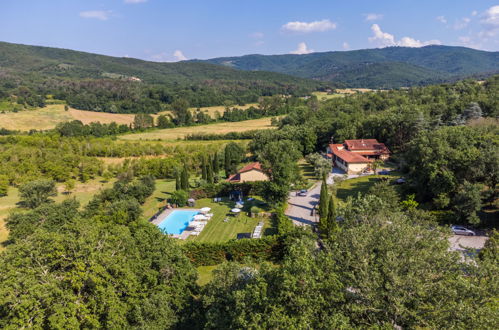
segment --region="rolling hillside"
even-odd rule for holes
[[[303,55],[249,55],[238,57],[226,57],[210,59],[204,62],[217,64],[242,70],[257,71],[270,71],[331,82],[342,83],[349,87],[384,88],[392,88],[442,82],[449,81],[470,76],[487,75],[499,72],[499,52],[488,52],[462,47],[440,46],[428,46],[420,48],[394,47],[375,49],[314,53]]]
[[[243,104],[257,101],[258,97],[277,94],[286,94],[305,95],[321,87],[324,83],[308,79],[271,72],[248,72],[206,63],[185,62],[169,63],[150,62],[136,59],[114,57],[56,48],[23,45],[0,42],[0,100],[9,98],[34,106],[41,106],[43,102],[41,95],[52,94],[57,99],[66,100],[73,108],[107,112],[130,113],[144,112],[151,113],[165,110],[165,106],[178,98],[186,99],[193,107],[220,105],[225,101]]]

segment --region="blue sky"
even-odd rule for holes
[[[171,61],[196,58],[206,58],[252,54],[280,54],[291,53],[302,54],[314,51],[346,50],[392,46],[406,46],[417,47],[429,44],[458,45],[493,51],[499,51],[499,0],[433,0],[325,1],[309,0],[305,1],[285,0],[185,0],[181,1],[165,0],[0,0],[0,41],[66,48],[115,56],[126,56],[157,61]]]

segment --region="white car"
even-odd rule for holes
[[[475,234],[475,232],[462,226],[451,226],[451,229],[455,235],[461,235],[470,236],[474,236]]]

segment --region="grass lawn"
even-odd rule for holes
[[[216,265],[212,266],[201,266],[197,267],[198,277],[197,284],[201,286],[203,286],[209,283],[213,278],[213,271],[217,269],[220,265]]]
[[[165,129],[155,130],[147,132],[132,134],[134,133],[119,136],[119,139],[126,140],[173,140],[182,139],[187,135],[195,133],[218,134],[222,134],[232,132],[242,132],[250,130],[263,129],[268,129],[275,128],[271,126],[271,118],[262,118],[260,119],[250,120],[238,122],[229,122],[217,123],[205,125],[180,127]]]
[[[336,195],[339,200],[344,201],[350,196],[355,197],[360,193],[363,194],[367,193],[370,188],[382,178],[386,178],[390,180],[393,180],[400,177],[396,172],[389,175],[371,175],[359,177],[342,181],[336,185]]]
[[[321,179],[317,177],[316,177],[314,169],[314,167],[304,159],[302,159],[298,161],[298,166],[302,177],[305,181],[307,183],[303,186],[295,187],[295,189],[308,189],[319,180]]]
[[[223,202],[217,203],[214,202],[210,199],[201,199],[196,202],[196,208],[209,207],[212,209],[211,211],[214,215],[203,230],[199,236],[189,236],[188,240],[194,240],[202,242],[221,242],[236,239],[238,233],[252,233],[257,224],[261,221],[264,221],[264,235],[269,235],[274,233],[274,230],[271,226],[270,219],[263,217],[252,218],[246,215],[252,205],[256,205],[260,204],[261,209],[265,209],[261,200],[256,199],[252,202],[246,202],[242,212],[237,216],[229,215],[230,211],[234,206],[234,202],[228,201],[225,198]],[[224,222],[225,217],[229,219],[229,222]]]
[[[165,200],[168,198],[169,194],[175,190],[175,180],[156,180],[156,188],[152,195],[148,197],[142,207],[143,213],[144,218],[148,219],[152,217],[160,208],[165,206]]]

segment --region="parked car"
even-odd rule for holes
[[[455,235],[459,235],[472,236],[476,235],[475,232],[462,226],[451,226],[451,229]]]
[[[395,183],[398,184],[403,184],[407,181],[403,178],[400,178],[396,180]]]
[[[307,193],[308,191],[304,189],[303,189],[298,192],[298,196],[307,196]]]
[[[388,170],[382,170],[377,173],[380,175],[387,175],[391,172]]]

